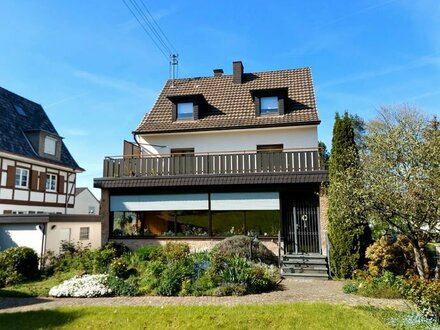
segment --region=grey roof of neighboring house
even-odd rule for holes
[[[99,203],[100,202],[93,193],[90,189],[87,188],[89,187],[79,187],[75,188],[75,196],[77,196],[83,192],[86,191],[88,191],[91,196]]]
[[[41,105],[38,104],[7,90],[1,87],[0,88],[0,151],[6,152],[46,162],[69,167],[73,169],[83,171],[78,165],[62,141],[60,161],[43,157],[35,150],[27,138],[25,132],[32,131],[45,131],[53,134],[59,136],[57,132]],[[13,105],[20,105],[27,114],[24,116],[19,114]]]
[[[159,133],[189,131],[262,127],[285,126],[319,124],[313,85],[310,68],[295,69],[253,73],[244,73],[242,83],[233,83],[233,75],[228,75],[168,80],[150,112],[146,114],[134,132],[139,133]],[[285,115],[267,116],[256,116],[254,102],[251,92],[272,89],[287,89],[288,104]],[[172,121],[172,101],[168,98],[201,95],[207,103],[198,120],[178,121]]]

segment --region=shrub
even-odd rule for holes
[[[129,277],[131,271],[132,270],[128,268],[128,264],[126,260],[125,259],[120,257],[121,258],[117,258],[113,259],[109,267],[109,274],[122,279],[125,279]]]
[[[39,258],[33,249],[26,247],[12,247],[0,252],[0,284],[7,285],[18,283],[36,276],[38,273],[38,262]]]
[[[398,298],[402,298],[399,288],[399,279],[392,273],[388,271],[384,271],[382,275],[374,277],[369,272],[365,271],[356,271],[354,274],[354,280],[349,282],[344,285],[343,289],[344,293],[355,293],[364,296],[368,297],[392,299]]]
[[[242,296],[247,293],[246,292],[246,286],[242,284],[231,283],[227,283],[220,286],[214,290],[214,295],[217,296],[229,296],[233,295],[238,296]]]
[[[114,250],[118,258],[130,252],[130,250],[127,246],[122,243],[121,243],[110,241],[111,242],[107,242],[105,246],[102,248],[105,249]]]
[[[418,277],[414,277],[409,280],[401,280],[399,283],[399,287],[400,291],[404,297],[411,301],[415,303],[421,313],[425,316],[429,318],[433,318],[440,322],[440,281],[434,281],[424,280]]]
[[[118,258],[118,254],[117,250],[113,247],[107,245],[100,249],[92,250],[81,260],[84,271],[95,273],[93,274],[107,273],[109,270],[111,262],[115,259]]]
[[[149,294],[154,292],[158,285],[162,273],[165,268],[165,264],[159,260],[155,260],[147,263],[141,271],[140,279],[139,284],[139,289],[141,293]]]
[[[227,264],[221,272],[221,276],[224,283],[229,284],[241,284],[245,285],[248,283],[251,276],[251,269],[250,264],[246,258],[237,257],[235,258],[231,258],[227,260]]]
[[[183,261],[176,261],[169,263],[161,274],[156,290],[157,294],[167,296],[175,296],[181,291],[183,281],[190,278],[191,271],[186,264],[184,259]]]
[[[220,256],[227,257],[232,257],[237,256],[242,257],[258,262],[262,262],[268,264],[272,264],[276,265],[278,261],[277,257],[266,247],[259,241],[246,236],[239,235],[237,236],[229,237],[218,243],[213,249],[212,253]]]
[[[268,291],[274,288],[280,280],[281,278],[278,268],[273,266],[268,266],[264,264],[251,264],[251,275],[249,279],[247,293],[258,293]]]
[[[371,275],[376,276],[380,275],[383,271],[390,271],[397,275],[404,275],[413,274],[415,271],[414,255],[413,250],[409,241],[405,236],[399,235],[394,238],[388,235],[385,235],[367,248],[366,253],[366,257],[369,259],[368,264],[368,270]]]
[[[129,281],[131,280],[124,280],[121,278],[114,276],[108,276],[106,282],[107,287],[111,290],[111,293],[116,296],[135,296],[139,295],[138,282],[137,284],[135,280]]]
[[[132,255],[132,262],[137,263],[154,260],[158,259],[161,256],[163,247],[159,246],[145,245],[134,251]]]
[[[216,286],[216,285],[212,278],[208,272],[205,272],[194,281],[191,286],[189,293],[196,296],[209,295],[211,295],[213,290]]]
[[[65,281],[61,284],[50,289],[49,294],[50,296],[59,297],[99,297],[109,295],[112,291],[107,287],[106,283],[108,275],[85,275],[83,276],[76,276],[69,280]]]
[[[169,262],[183,260],[188,258],[190,254],[190,248],[188,244],[186,243],[177,243],[169,242],[163,247],[162,254],[165,259]]]

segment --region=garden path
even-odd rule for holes
[[[72,306],[153,306],[176,305],[223,305],[252,304],[268,304],[302,302],[312,302],[346,304],[351,306],[362,305],[370,305],[378,307],[390,307],[398,309],[405,310],[410,308],[410,304],[404,300],[398,299],[382,299],[362,297],[356,295],[343,293],[342,289],[344,282],[338,281],[305,280],[289,279],[285,279],[281,284],[279,290],[273,291],[268,293],[249,295],[239,297],[235,296],[229,297],[163,297],[155,296],[88,298],[50,298],[46,297],[26,298],[0,298],[0,313],[11,312],[18,312]]]

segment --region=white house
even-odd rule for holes
[[[75,206],[67,210],[67,214],[84,214],[99,215],[99,207],[100,203],[98,199],[94,195],[87,187],[77,187],[75,190]]]
[[[317,260],[316,264],[324,263],[326,250],[326,198],[320,192],[321,183],[328,181],[328,173],[319,152],[317,130],[319,122],[310,68],[251,73],[245,73],[242,62],[233,62],[233,75],[224,75],[222,69],[216,69],[213,76],[168,80],[151,111],[147,113],[134,132],[134,143],[124,142],[124,154],[120,157],[107,157],[104,162],[104,176],[95,180],[95,187],[101,188],[101,195],[103,223],[102,240],[120,241],[133,247],[145,244],[163,244],[168,241],[186,239],[194,248],[207,249],[226,236],[241,234],[255,236],[283,258],[285,273],[297,274],[307,266],[297,269],[293,265],[297,258]],[[316,266],[315,276],[326,276],[326,271]]]

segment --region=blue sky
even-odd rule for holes
[[[440,4],[439,0],[279,1],[144,1],[179,53],[179,77],[210,76],[213,68],[223,68],[226,74],[231,73],[231,61],[242,59],[246,72],[252,72],[303,67],[312,67],[319,112],[322,123],[319,130],[320,139],[330,145],[334,112],[350,111],[366,119],[374,118],[376,109],[383,105],[412,104],[431,114],[440,115]],[[49,1],[1,0],[0,9],[0,86],[41,104],[79,164],[88,171],[78,176],[78,186],[93,187],[93,178],[102,175],[102,161],[105,156],[122,154],[122,139],[132,140],[131,133],[154,102],[169,74],[168,63],[132,16],[121,0]]]

